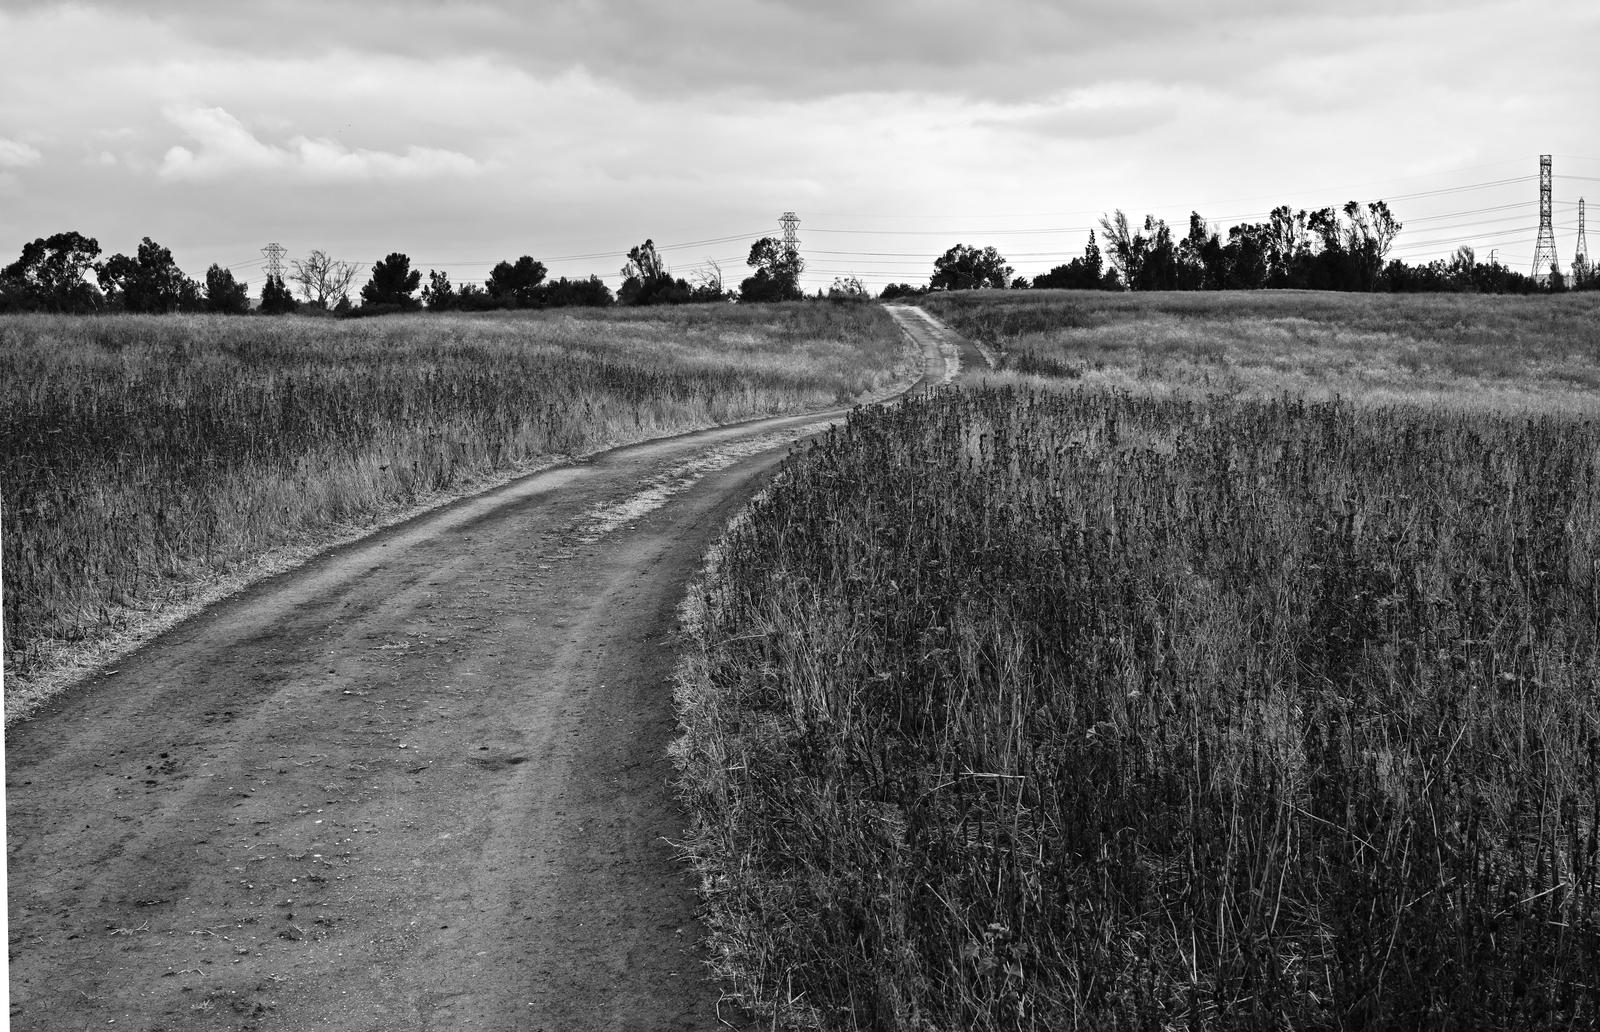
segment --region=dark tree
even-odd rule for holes
[[[926,292],[926,288],[905,283],[891,284],[886,285],[880,293],[879,299],[887,301],[902,298],[915,298],[923,296]]]
[[[231,271],[213,263],[207,270],[205,277],[205,309],[210,312],[224,314],[245,314],[249,312],[250,306],[247,284],[236,281]]]
[[[400,310],[414,310],[422,306],[415,296],[421,279],[421,270],[411,270],[409,257],[402,253],[395,252],[374,264],[369,280],[361,289],[360,296],[364,307],[382,307]]]
[[[613,298],[610,288],[596,275],[583,280],[569,280],[565,277],[549,283],[544,287],[545,303],[551,307],[605,307],[612,304]]]
[[[1092,277],[1095,282],[1091,285],[1096,288],[1103,286],[1106,272],[1101,252],[1097,244],[1094,231],[1090,229],[1082,261],[1082,268],[1087,278]]]
[[[446,273],[442,271],[429,270],[429,284],[422,288],[422,300],[429,311],[448,311],[456,306],[457,294]]]
[[[1035,277],[1032,284],[1035,289],[1066,289],[1097,290],[1106,288],[1103,260],[1095,238],[1094,230],[1090,230],[1083,257],[1073,259],[1065,265],[1055,267],[1045,274]]]
[[[502,306],[480,285],[475,283],[465,283],[457,290],[454,306],[457,310],[470,312],[491,310]]]
[[[1348,201],[1343,210],[1347,220],[1344,233],[1344,250],[1353,268],[1356,289],[1370,291],[1378,288],[1385,261],[1395,238],[1404,226],[1394,218],[1385,201],[1370,202],[1364,209],[1356,200]]]
[[[545,265],[524,254],[514,263],[503,261],[495,266],[485,284],[485,291],[494,302],[495,307],[516,308],[538,307],[542,300],[539,288],[548,273]]]
[[[1013,270],[993,246],[981,250],[959,243],[934,262],[934,273],[930,280],[930,290],[1005,289],[1009,283]]]
[[[648,239],[642,244],[629,250],[627,264],[620,270],[624,280],[618,294],[618,301],[625,305],[676,304],[693,300],[693,290],[687,282],[680,278],[675,279],[656,249],[653,240]]]
[[[1258,289],[1268,285],[1274,272],[1273,257],[1275,244],[1272,227],[1268,224],[1241,224],[1230,228],[1228,243],[1223,247],[1225,270],[1224,288],[1229,289]]]
[[[298,304],[280,276],[269,276],[263,288],[259,310],[262,314],[273,315],[293,313],[298,308]]]
[[[26,285],[22,280],[0,274],[0,313],[21,312],[31,310],[32,301]]]
[[[96,239],[68,230],[24,245],[19,259],[0,271],[0,296],[12,310],[39,310],[57,312],[89,312],[100,306],[101,293],[86,279],[101,251]]]
[[[1594,289],[1593,282],[1596,278],[1593,263],[1584,255],[1574,257],[1570,270],[1571,288],[1576,291]]]
[[[175,310],[181,312],[202,312],[206,310],[206,301],[203,285],[194,279],[185,276],[179,291],[179,300]]]
[[[1135,248],[1139,251],[1138,276],[1130,283],[1134,290],[1172,290],[1177,288],[1179,283],[1177,249],[1169,228],[1163,220],[1147,214],[1144,224],[1144,235],[1134,237]]]
[[[1123,284],[1132,284],[1138,281],[1142,264],[1145,246],[1144,240],[1132,232],[1126,215],[1121,209],[1117,209],[1109,216],[1103,215],[1100,222],[1108,260]]]
[[[764,237],[753,243],[746,264],[757,271],[741,283],[739,294],[740,300],[746,302],[769,302],[799,300],[803,295],[798,280],[804,268],[804,263],[798,252],[783,246],[776,238]]]
[[[1309,212],[1305,222],[1311,238],[1311,248],[1296,265],[1288,285],[1317,290],[1354,290],[1355,270],[1344,247],[1345,234],[1337,209],[1328,207]]]
[[[165,313],[194,310],[203,307],[199,286],[179,269],[168,249],[145,237],[141,242],[134,258],[119,253],[97,266],[97,277],[110,305],[134,313]]]
[[[1310,260],[1313,248],[1308,216],[1305,211],[1294,212],[1288,205],[1281,205],[1271,211],[1269,223],[1258,227],[1251,233],[1265,260],[1265,274],[1256,285],[1281,288],[1293,285],[1304,276],[1304,271]]]
[[[138,307],[129,307],[128,286],[133,286],[137,296],[138,261],[119,252],[96,264],[95,273],[107,305],[112,308],[128,311],[140,311]]]
[[[1178,246],[1178,289],[1197,290],[1219,290],[1223,288],[1226,276],[1226,266],[1223,247],[1218,233],[1196,212],[1191,212],[1189,233]]]

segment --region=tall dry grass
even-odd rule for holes
[[[837,406],[888,384],[903,358],[902,341],[882,312],[821,304],[477,317],[418,316],[358,321],[205,317],[8,317],[0,320],[0,493],[4,506],[5,665],[9,690],[91,642],[107,637],[279,546],[313,542],[567,455],[748,417]]]
[[[679,687],[681,789],[696,818],[685,850],[702,874],[715,963],[731,990],[781,1027],[845,1029],[1546,1029],[1600,1025],[1600,446],[1588,411],[1495,411],[1465,388],[1424,405],[1328,400],[1170,381],[1136,392],[1031,372],[1024,387],[951,392],[884,412],[865,412],[802,454],[734,529],[687,606],[693,632]]]

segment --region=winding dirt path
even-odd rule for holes
[[[842,416],[838,412],[750,423],[627,447],[528,477],[334,551],[206,610],[6,733],[12,1028],[445,1030],[717,1029],[740,1021],[706,980],[694,914],[694,885],[669,846],[683,820],[669,789],[675,606],[708,547],[795,440]],[[956,339],[903,310],[895,315],[925,351],[925,383],[947,380]]]

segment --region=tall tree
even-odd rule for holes
[[[1395,238],[1404,225],[1395,219],[1384,200],[1371,202],[1364,208],[1356,201],[1350,200],[1343,209],[1348,222],[1344,236],[1344,250],[1355,267],[1357,283],[1360,289],[1372,291],[1378,287],[1385,261]]]
[[[312,250],[305,260],[296,260],[291,263],[290,281],[294,283],[303,298],[314,307],[326,310],[341,299],[348,300],[348,292],[358,270],[354,264],[337,260],[319,250]]]
[[[934,272],[930,280],[930,289],[942,290],[1004,289],[1008,286],[1013,270],[995,248],[991,246],[981,249],[957,243],[934,262]]]
[[[1477,290],[1476,279],[1477,267],[1476,252],[1471,246],[1463,244],[1456,249],[1447,267],[1449,279],[1456,289],[1466,292],[1473,292]]]
[[[269,275],[263,287],[259,312],[269,315],[289,314],[295,311],[298,305],[282,277]]]
[[[1131,285],[1135,290],[1172,290],[1178,287],[1178,272],[1177,251],[1170,230],[1165,221],[1148,214],[1143,222],[1145,235],[1134,237],[1135,248],[1139,253],[1139,275]]]
[[[249,312],[250,306],[247,284],[237,281],[230,270],[213,263],[207,270],[205,276],[205,307],[208,312],[227,314],[245,314]]]
[[[86,279],[101,251],[98,241],[74,231],[66,231],[25,244],[18,259],[0,271],[0,278],[6,281],[5,295],[14,307],[59,312],[84,312],[93,310],[102,302],[101,293]]]
[[[643,243],[629,250],[627,263],[621,270],[624,281],[618,295],[618,301],[625,305],[676,304],[692,300],[693,291],[685,280],[673,276],[650,238]]]
[[[1140,278],[1144,249],[1144,239],[1132,231],[1126,214],[1120,209],[1116,209],[1110,216],[1102,216],[1099,223],[1103,234],[1107,257],[1120,278],[1121,282],[1131,289],[1137,284]]]
[[[421,270],[411,270],[409,256],[395,251],[374,264],[369,280],[361,289],[360,294],[363,306],[389,306],[409,310],[419,308],[421,304],[414,295],[421,281]]]
[[[1223,258],[1225,269],[1223,286],[1227,289],[1258,289],[1268,286],[1274,275],[1273,257],[1275,245],[1273,227],[1271,223],[1238,224],[1230,229],[1228,242],[1223,248]]]
[[[798,300],[804,295],[798,281],[804,267],[803,259],[794,249],[785,247],[775,237],[762,237],[753,244],[747,258],[747,266],[756,271],[741,282],[739,295],[742,302],[772,302]]]
[[[1309,259],[1312,249],[1308,217],[1305,211],[1296,212],[1287,205],[1280,205],[1272,210],[1264,233],[1252,234],[1254,243],[1261,245],[1266,267],[1265,280],[1260,285],[1282,288],[1295,285],[1304,277],[1304,265]]]
[[[1032,286],[1037,289],[1120,290],[1121,286],[1114,272],[1105,269],[1103,257],[1096,240],[1095,232],[1091,228],[1083,254],[1064,265],[1055,267],[1045,274],[1035,277]]]
[[[608,286],[597,276],[591,275],[587,280],[569,280],[563,277],[544,286],[546,304],[552,307],[606,307],[613,303],[613,295]]]
[[[137,249],[135,258],[118,253],[97,266],[97,277],[109,303],[129,312],[150,313],[166,313],[196,309],[203,306],[198,285],[188,278],[176,264],[169,250],[145,236]]]
[[[1081,259],[1086,288],[1091,286],[1087,281],[1091,276],[1095,282],[1092,286],[1096,288],[1102,286],[1106,271],[1104,267],[1103,256],[1097,244],[1093,228],[1089,232],[1084,254]]]
[[[493,268],[484,288],[498,307],[513,308],[536,307],[541,303],[540,288],[547,274],[546,265],[525,254],[514,263],[502,261]]]
[[[430,311],[447,311],[456,307],[457,295],[446,271],[429,270],[429,285],[422,288],[422,301]]]
[[[1189,233],[1179,245],[1179,289],[1219,290],[1223,288],[1226,276],[1224,252],[1219,236],[1198,212],[1191,212]]]

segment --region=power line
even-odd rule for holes
[[[1390,183],[1403,182],[1520,164],[1520,158],[1502,161],[1335,186],[1286,190],[1243,197],[1212,199],[1201,202],[1195,207],[1237,203],[1275,196],[1316,194],[1339,195],[1354,189]],[[1100,214],[1103,209],[1085,209],[1073,211],[1010,213],[923,213],[919,214],[816,211],[812,214],[825,217],[850,218],[918,219],[932,218],[1051,218]],[[1125,210],[1168,210],[1192,205],[1163,203],[1127,206]],[[1497,185],[1507,181],[1503,180],[1481,185]],[[1524,182],[1532,177],[1521,177]]]
[[[925,271],[938,255],[931,238],[984,238],[1018,247],[1036,245],[1030,251],[1013,251],[1007,258],[1023,267],[1040,267],[1079,256],[1078,246],[1054,248],[1065,237],[1081,238],[1099,228],[1094,219],[1078,225],[1001,225],[1002,220],[1029,218],[1064,222],[1075,221],[1062,215],[1098,213],[1016,213],[979,215],[878,213],[848,215],[836,212],[813,213],[841,220],[829,225],[807,227],[835,246],[804,252],[813,258],[812,273],[868,269],[891,275],[901,270]],[[1403,233],[1392,252],[1403,257],[1442,250],[1462,242],[1490,242],[1519,235],[1530,200],[1510,203],[1483,203],[1461,210],[1420,214],[1405,219]],[[1391,205],[1464,196],[1475,192],[1511,188],[1531,182],[1534,176],[1510,176],[1490,180],[1431,187],[1388,196]],[[660,245],[657,250],[665,254],[753,241],[770,233],[753,231]],[[1269,222],[1272,212],[1245,212],[1212,217],[1205,222],[1224,238],[1233,225]],[[626,249],[598,249],[543,258],[546,263],[592,262],[626,257]],[[504,259],[467,257],[442,260],[416,259],[412,264],[463,270],[491,267]],[[876,237],[880,246],[893,240],[928,251],[851,250],[856,237]],[[1576,207],[1571,202],[1548,199],[1550,210],[1564,216],[1559,227],[1552,218],[1551,232],[1570,232],[1565,217]],[[780,234],[798,247],[798,216],[780,218]],[[273,256],[240,262],[232,269],[272,268]],[[1376,182],[1435,180],[1451,173],[1438,171]],[[987,221],[987,227],[932,228],[962,219]],[[877,220],[896,221],[896,228],[861,228]],[[704,259],[721,263],[741,262],[744,254]],[[1563,181],[1582,182],[1600,181],[1594,176],[1559,176]],[[1173,237],[1183,236],[1184,221],[1172,223]],[[1507,163],[1491,163],[1454,171],[1501,167]],[[369,264],[351,262],[360,271]],[[1339,192],[1353,191],[1349,184]],[[1059,239],[1032,240],[1039,236]]]

